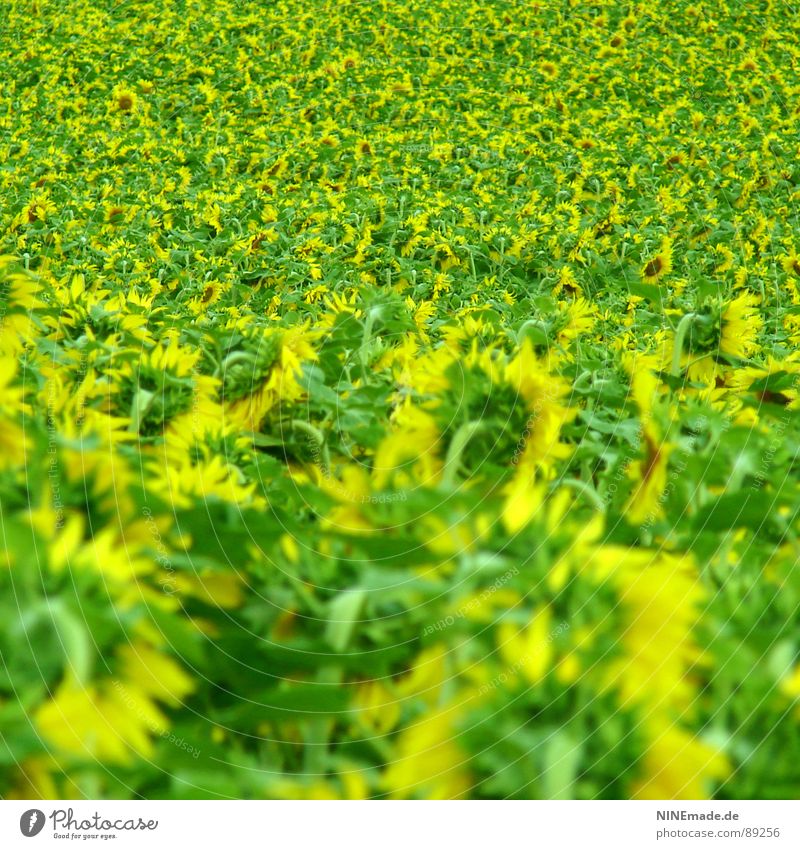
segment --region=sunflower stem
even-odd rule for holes
[[[587,386],[591,385],[592,373],[585,369],[576,379],[573,384],[572,389],[573,392],[583,390],[585,384]]]
[[[300,430],[311,438],[320,452],[320,456],[317,460],[316,465],[321,465],[323,474],[327,475],[330,474],[330,457],[328,447],[323,433],[318,429],[309,423],[301,420],[291,419],[290,426],[295,430]],[[321,459],[321,464],[318,460]]]
[[[521,344],[524,340],[524,333],[528,327],[537,327],[543,331],[546,337],[547,335],[547,327],[543,321],[535,319],[528,319],[522,324],[517,332],[517,344]]]
[[[561,485],[574,489],[585,496],[586,500],[599,512],[604,513],[606,507],[604,499],[600,495],[592,486],[585,481],[577,479],[567,478],[559,481]]]
[[[227,355],[223,362],[216,367],[214,374],[215,378],[221,376],[229,367],[238,362],[245,361],[252,358],[252,354],[250,352],[242,351],[236,351]]]
[[[676,377],[680,375],[681,369],[681,358],[685,337],[691,325],[697,317],[697,313],[688,313],[682,317],[676,329],[673,351],[671,370],[671,375]]]
[[[459,427],[454,436],[447,451],[442,479],[444,485],[449,486],[453,484],[459,468],[462,455],[468,443],[475,434],[485,427],[485,423],[479,420],[467,422]]]

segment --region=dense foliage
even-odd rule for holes
[[[301,797],[734,798],[794,796],[800,783],[799,713],[800,281],[797,10],[786,2],[395,2],[6,0],[0,10],[0,507],[0,795],[7,797]]]

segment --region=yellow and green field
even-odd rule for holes
[[[561,2],[328,2],[2,0],[0,25],[0,798],[787,798],[800,794],[800,133],[800,20],[788,1]]]

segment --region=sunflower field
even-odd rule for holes
[[[294,2],[287,0],[5,0],[0,9],[0,797],[13,798],[467,799],[762,799],[800,796],[800,20],[789,0],[665,0],[659,4],[613,0]]]

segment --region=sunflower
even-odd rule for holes
[[[123,207],[116,205],[111,205],[106,208],[105,220],[110,224],[115,225],[123,224],[125,220],[125,210]]]
[[[781,259],[781,265],[783,269],[787,274],[791,274],[800,277],[800,255],[794,250],[793,250]]]
[[[503,379],[519,394],[529,415],[523,435],[524,445],[517,465],[550,468],[557,459],[569,456],[570,448],[560,441],[561,428],[575,417],[577,409],[564,406],[570,388],[559,376],[549,373],[544,363],[538,360],[529,341],[526,338],[517,354],[504,369]]]
[[[635,487],[624,509],[630,521],[635,524],[643,524],[663,515],[663,494],[666,487],[669,458],[673,448],[662,435],[660,427],[656,423],[656,406],[660,388],[660,384],[654,372],[658,366],[657,359],[650,357],[628,355],[623,360],[623,365],[630,376],[632,397],[640,412],[641,430],[644,453],[641,459],[629,468],[629,476],[635,483]]]
[[[462,469],[472,476],[486,463],[508,468],[551,470],[557,459],[567,457],[571,449],[560,440],[562,426],[573,418],[577,411],[563,405],[569,386],[537,358],[528,339],[524,340],[515,356],[504,355],[495,343],[484,343],[477,337],[467,338],[469,346],[465,352],[458,347],[465,341],[456,332],[450,347],[439,347],[412,364],[404,378],[408,380],[403,401],[393,415],[393,429],[378,449],[376,457],[383,475],[396,474],[402,466],[406,475],[414,462],[419,481],[435,479],[441,471],[445,480],[453,480]],[[479,319],[472,324],[473,331],[482,326]]]
[[[390,484],[398,489],[406,487],[413,488],[434,484],[439,478],[442,468],[441,451],[443,438],[434,415],[411,402],[409,397],[394,413],[392,430],[380,443],[375,456],[375,484],[378,489],[387,488]]]
[[[472,784],[468,769],[468,758],[454,741],[457,723],[462,713],[457,705],[451,705],[425,714],[413,724],[404,729],[398,737],[395,757],[382,777],[382,784],[393,798],[407,798],[417,796],[427,799],[453,799],[466,796]]]
[[[735,357],[746,357],[752,354],[757,346],[758,333],[762,325],[761,317],[757,311],[758,299],[755,295],[746,292],[730,302],[722,309],[719,345],[720,352]]]
[[[649,421],[643,427],[643,438],[645,445],[645,453],[642,459],[633,467],[630,475],[636,482],[635,488],[626,506],[626,512],[630,521],[635,524],[643,524],[663,515],[662,497],[666,487],[669,457],[673,447],[660,438],[657,431]]]
[[[469,758],[456,742],[458,724],[466,711],[467,699],[448,699],[448,686],[452,686],[448,666],[448,651],[442,646],[433,646],[420,654],[411,670],[397,685],[398,694],[403,698],[413,697],[429,702],[428,710],[418,719],[399,733],[394,756],[381,776],[381,786],[394,798],[454,799],[465,796],[473,784],[469,771]]]
[[[161,498],[174,509],[188,508],[199,499],[217,498],[229,504],[263,509],[265,502],[256,495],[257,483],[245,481],[239,468],[226,460],[220,453],[210,456],[211,452],[201,445],[194,443],[193,451],[179,456],[173,447],[167,447],[161,458],[147,467],[152,476],[149,485],[150,491]]]
[[[17,361],[11,357],[1,356],[0,364],[0,470],[26,461],[27,445],[25,431],[18,423],[19,417],[25,406],[23,388],[14,385],[17,377]]]
[[[164,654],[162,648],[138,640],[119,649],[117,660],[120,676],[82,685],[70,676],[60,685],[51,698],[40,707],[34,718],[39,731],[58,755],[91,757],[114,763],[130,763],[134,755],[153,756],[153,736],[164,735],[169,723],[159,704],[178,706],[194,686],[192,680],[176,662]]]
[[[598,310],[596,306],[582,297],[578,297],[568,303],[560,303],[557,324],[556,338],[559,343],[565,346],[580,336],[586,336],[594,326]]]
[[[558,75],[558,66],[551,61],[547,60],[542,62],[539,69],[545,78],[551,81],[555,79]]]
[[[793,355],[786,359],[780,361],[769,355],[764,365],[739,368],[734,371],[727,384],[731,394],[737,398],[751,392],[760,403],[772,404],[798,410],[800,402],[800,364],[797,360],[797,355]],[[773,388],[767,388],[768,379],[773,379]]]
[[[651,740],[645,751],[641,765],[641,775],[635,783],[631,793],[633,799],[660,800],[697,800],[708,798],[715,783],[723,780],[730,775],[730,763],[721,750],[688,731],[676,723],[656,727],[656,720],[651,720],[644,725]]]
[[[190,410],[195,396],[195,369],[201,353],[170,341],[136,357],[128,357],[117,374],[120,388],[118,402],[121,406],[120,413],[129,414],[131,419],[130,429],[142,435],[162,434],[165,426],[175,417]]]
[[[575,276],[574,272],[570,266],[564,265],[559,270],[556,282],[553,288],[553,294],[557,295],[563,292],[575,296],[583,296],[583,291]]]
[[[135,111],[138,101],[137,93],[131,88],[126,86],[116,86],[112,93],[112,104],[119,112],[128,113]]]
[[[707,303],[694,313],[687,314],[682,321],[689,321],[685,334],[678,333],[675,344],[681,346],[681,352],[675,351],[675,358],[679,356],[681,369],[685,371],[690,381],[712,385],[724,377],[721,371],[724,365],[721,355],[736,358],[748,358],[756,350],[758,334],[763,322],[756,308],[759,299],[751,293],[744,293],[726,304]]]
[[[533,614],[531,621],[521,629],[514,623],[508,620],[501,622],[498,628],[498,647],[501,658],[507,663],[509,668],[519,673],[530,684],[538,684],[553,668],[553,642],[551,636],[553,629],[553,619],[551,607],[543,606]]]
[[[55,204],[50,198],[48,192],[42,192],[32,198],[24,208],[16,220],[16,225],[25,224],[36,224],[46,221],[50,214],[56,212],[57,208]]]
[[[304,394],[299,379],[303,363],[315,360],[317,356],[312,344],[315,334],[305,326],[298,326],[286,330],[268,329],[260,334],[251,335],[245,343],[246,350],[231,353],[223,365],[223,397],[226,421],[233,427],[242,430],[257,431],[266,414],[282,401],[296,401]]]
[[[656,282],[672,271],[673,263],[672,244],[668,239],[664,239],[658,252],[645,262],[642,268],[642,277],[648,282]]]
[[[195,298],[192,305],[192,312],[196,311],[198,314],[219,301],[222,290],[222,286],[218,280],[209,280],[203,287],[199,297]]]
[[[0,257],[0,354],[13,355],[20,351],[29,339],[34,328],[32,312],[42,305],[39,295],[43,287],[29,274],[16,269],[11,261],[4,257]]]

